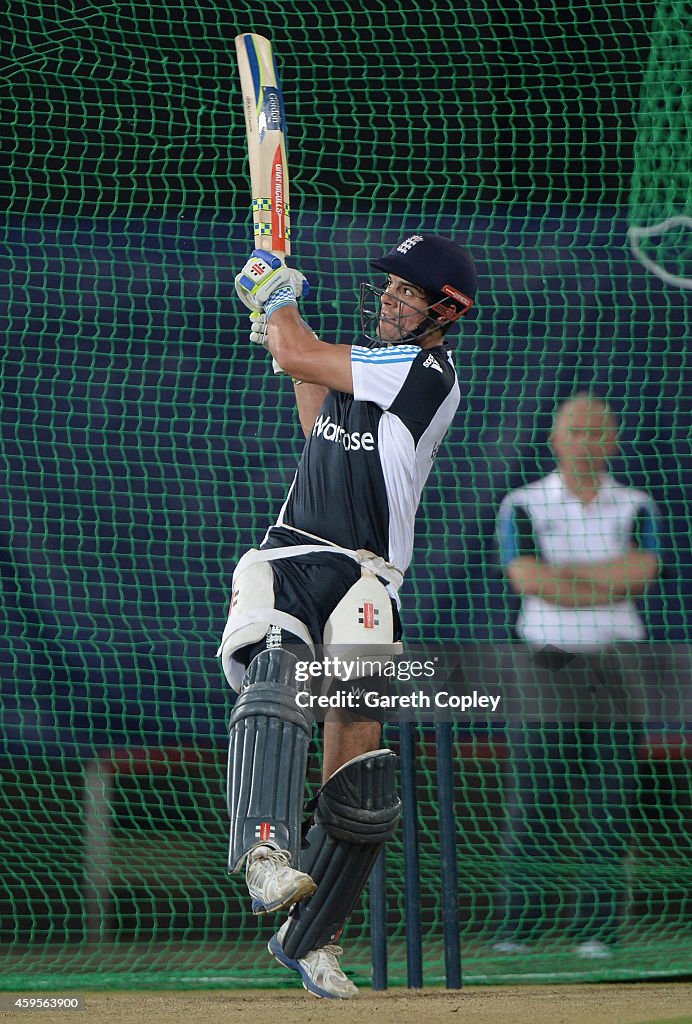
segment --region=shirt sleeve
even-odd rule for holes
[[[389,348],[370,349],[362,346],[351,346],[351,356],[354,400],[373,402],[385,411],[390,407],[401,390],[416,359],[422,352],[419,346],[400,345]]]
[[[535,534],[533,523],[527,509],[507,496],[501,504],[497,521],[497,540],[501,564],[505,568],[515,559],[522,556],[540,557],[540,550]]]
[[[631,541],[633,546],[662,558],[664,553],[663,546],[663,540],[662,517],[658,508],[653,501],[642,502],[636,511],[632,524]]]

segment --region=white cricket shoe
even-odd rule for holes
[[[282,947],[282,941],[290,921],[286,921],[276,934],[269,940],[268,950],[280,964],[299,973],[302,979],[303,987],[317,997],[333,999],[349,999],[358,994],[358,989],[348,978],[340,968],[338,959],[343,953],[343,948],[332,943],[307,953],[304,958],[292,959],[285,954]]]
[[[288,855],[284,852],[265,845],[261,845],[252,850],[247,857],[246,866],[246,882],[252,901],[252,912],[257,915],[265,914],[286,908],[310,895],[316,889],[316,884],[309,875],[291,867]]]
[[[609,946],[597,939],[592,939],[580,943],[576,946],[574,951],[576,955],[584,959],[601,960],[611,959],[614,955],[612,950]]]

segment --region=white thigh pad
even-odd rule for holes
[[[394,617],[390,595],[385,587],[372,572],[364,569],[361,578],[348,591],[335,608],[326,623],[323,636],[325,652],[328,657],[350,658],[367,658],[370,664],[377,659],[383,665],[391,661],[393,655],[401,652],[402,644],[394,640]],[[358,677],[356,673],[348,678]]]
[[[275,609],[274,579],[270,561],[263,558],[261,551],[251,551],[246,554],[234,573],[232,583],[232,596],[227,621],[216,656],[221,658],[224,673],[231,687],[239,693],[246,667],[233,656],[239,649],[258,642],[265,636],[270,626],[279,626],[303,640],[312,648],[312,643],[305,625],[295,617]]]

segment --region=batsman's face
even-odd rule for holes
[[[429,302],[429,298],[425,290],[395,275],[391,275],[387,278],[385,289],[380,298],[380,312],[378,326],[378,335],[384,342],[397,342],[417,328],[425,317]]]

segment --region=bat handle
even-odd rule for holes
[[[281,258],[266,250],[260,249],[254,249],[251,254],[251,257],[258,257],[262,259],[267,263],[268,263],[272,270],[276,270],[281,266],[282,262]]]

